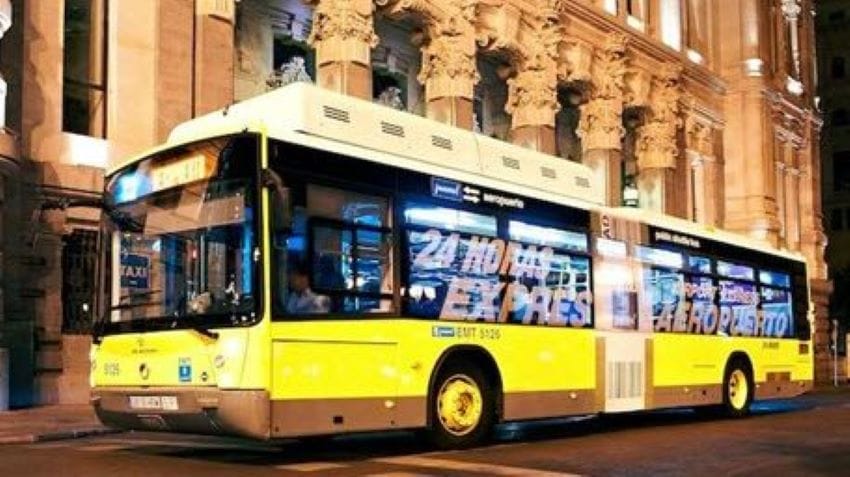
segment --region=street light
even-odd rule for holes
[[[634,182],[633,178],[628,180],[627,180],[623,188],[623,205],[627,207],[632,207],[636,208],[639,207],[639,191]]]

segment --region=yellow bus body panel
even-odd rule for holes
[[[500,373],[504,392],[547,391],[574,389],[592,390],[595,386],[595,343],[593,330],[555,329],[546,327],[474,324],[402,319],[351,320],[276,322],[272,324],[273,354],[271,399],[307,399],[392,396],[423,397],[427,395],[430,379],[440,357],[451,347],[468,345],[481,347],[493,357]],[[453,330],[454,336],[434,336],[442,331]]]

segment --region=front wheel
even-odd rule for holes
[[[754,385],[750,368],[744,360],[737,359],[730,362],[725,373],[723,389],[724,406],[725,414],[731,417],[743,417],[749,413],[754,393]]]
[[[429,437],[433,444],[440,448],[463,448],[475,445],[489,437],[495,421],[494,394],[492,387],[482,372],[477,368],[467,365],[450,365],[440,372],[430,397],[431,423],[428,431]]]

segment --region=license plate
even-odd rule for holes
[[[178,410],[178,402],[176,396],[130,396],[130,408],[134,409],[155,410]]]

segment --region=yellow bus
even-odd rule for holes
[[[97,323],[91,355],[92,403],[101,421],[116,428],[233,435],[267,440],[393,429],[424,429],[440,447],[465,447],[482,441],[499,422],[686,406],[713,406],[733,416],[745,416],[753,399],[792,397],[811,389],[813,374],[810,307],[804,258],[754,240],[642,210],[604,207],[599,176],[584,166],[305,84],[293,84],[176,127],[165,145],[117,167],[107,176],[103,222],[102,319]]]

